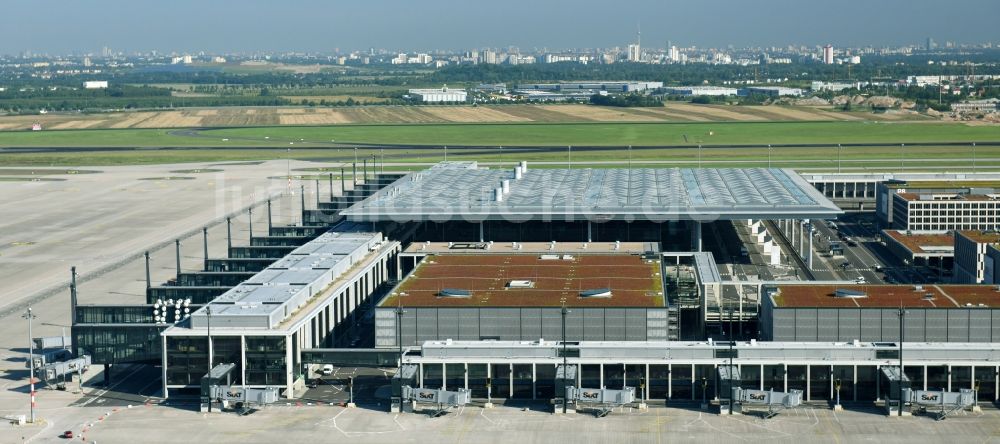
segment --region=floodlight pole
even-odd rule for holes
[[[357,180],[356,176],[357,170],[357,162],[353,162],[355,163],[352,163],[352,181],[353,181],[352,185],[353,185],[352,189],[356,189],[357,187]]]
[[[227,256],[232,253],[229,251],[232,247],[231,223],[231,217],[227,217],[226,219],[227,237]],[[148,251],[147,253],[147,258],[148,256]],[[148,266],[147,269],[148,271]]]
[[[401,301],[400,300],[395,311],[396,319],[396,330],[398,350],[398,367],[399,365],[398,373],[400,377],[400,381],[402,384],[403,350],[401,328],[401,324],[402,316],[404,312],[401,305]]]
[[[340,193],[342,197],[343,196],[346,190],[345,181],[345,170],[343,166],[342,165],[340,169],[341,189]],[[332,198],[333,196],[331,192],[331,194],[331,201],[333,200]]]
[[[176,270],[176,280],[178,285],[179,285],[181,270],[180,246],[180,240],[176,238],[175,243],[175,248]]]
[[[903,416],[902,412],[904,403],[903,396],[903,379],[905,375],[903,364],[903,342],[905,338],[905,311],[901,305],[897,312],[900,319],[900,330],[899,353],[899,367],[900,373],[898,387],[898,416],[901,417]]]
[[[249,234],[250,244],[252,244],[253,234],[253,227],[252,223],[253,219],[253,208],[251,205],[248,209],[249,221]]]
[[[209,258],[208,249],[208,244],[207,227],[203,227],[203,267],[204,271],[208,271],[208,262]]]
[[[568,158],[567,163],[568,169],[572,169],[572,146],[568,146]]]
[[[562,402],[563,406],[563,413],[567,414],[567,404],[568,402],[565,382],[569,373],[568,368],[567,340],[566,335],[566,321],[568,310],[564,304],[561,309],[561,322],[563,353],[563,366],[564,370],[563,381],[563,398]]]
[[[207,329],[207,346],[206,353],[208,361],[208,367],[211,373],[212,365],[212,355],[211,351],[212,347],[211,330],[211,306],[206,303]],[[208,412],[211,413],[212,411],[212,399],[211,386],[209,387],[208,406]]]
[[[29,423],[35,423],[35,409],[36,405],[35,398],[35,380],[33,352],[34,346],[32,338],[32,320],[36,318],[32,313],[31,307],[29,306],[26,313],[22,317],[28,320],[29,357],[28,364],[29,369],[30,387],[30,416]]]
[[[699,144],[698,147],[698,168],[702,168],[702,145]]]
[[[330,200],[332,201],[334,191],[333,190],[333,174],[329,173],[328,185],[329,191]]]
[[[838,173],[842,173],[842,145],[838,143]]]
[[[304,191],[304,184],[300,186],[300,209],[301,215],[300,215],[303,227],[305,224],[305,218],[306,210],[305,203],[306,205]]]
[[[976,166],[977,161],[976,156],[976,144],[974,141],[972,144],[972,163],[974,173],[976,170],[977,164]]]
[[[444,146],[444,161],[447,162],[447,158],[448,150],[447,146]]]
[[[905,144],[899,144],[901,145],[900,156],[900,170],[902,173],[905,169],[904,161],[905,155]]]
[[[319,208],[320,200],[320,183],[319,179],[315,179],[315,189],[317,210]]]
[[[147,289],[151,288],[150,267],[150,258],[149,251],[144,252],[145,264],[146,287]],[[74,269],[75,271],[75,266]]]
[[[770,169],[772,166],[772,147],[769,143],[768,145],[768,168]]]
[[[734,401],[732,391],[734,380],[734,373],[733,360],[735,340],[732,334],[732,309],[730,306],[729,310],[730,330],[730,338],[729,344],[730,348],[729,359],[729,378],[730,382],[729,389],[729,415],[733,414]]]
[[[268,230],[268,234],[270,235],[272,228],[272,203],[271,199],[267,199],[267,210]]]

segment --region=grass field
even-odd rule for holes
[[[262,138],[322,141],[335,140],[339,143],[362,143],[385,144],[510,146],[525,145],[555,146],[568,145],[610,146],[639,145],[651,146],[697,144],[756,144],[871,143],[972,141],[1000,140],[1000,128],[991,126],[972,126],[941,123],[805,122],[760,122],[732,123],[707,123],[639,124],[630,123],[560,124],[503,124],[342,126],[328,127],[274,128],[257,128],[210,130],[202,133],[223,138]]]
[[[709,123],[641,124],[629,123],[557,124],[444,124],[408,125],[352,125],[244,128],[205,130],[200,133],[203,137],[189,137],[172,134],[164,129],[76,130],[33,132],[0,132],[0,147],[169,147],[282,146],[292,142],[306,142],[329,145],[332,140],[339,144],[471,145],[484,146],[627,146],[758,144],[868,143],[891,143],[1000,141],[1000,128],[993,126],[973,126],[950,123],[799,122],[755,122],[733,123],[713,122]],[[287,112],[281,116],[313,116],[334,120],[341,118],[339,114],[329,110],[318,112]],[[220,116],[201,116],[206,119]]]

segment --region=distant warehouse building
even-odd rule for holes
[[[569,92],[583,90],[617,92],[640,92],[653,89],[662,88],[663,82],[643,81],[581,81],[578,82],[540,83],[522,84],[518,84],[515,89],[521,91],[538,91]]]
[[[86,81],[83,85],[84,89],[105,89],[109,87],[109,81]]]
[[[798,88],[793,88],[777,86],[755,86],[744,88],[739,90],[739,95],[743,96],[760,95],[764,95],[772,97],[777,97],[792,96],[797,97],[803,95],[803,90]]]
[[[968,101],[951,104],[952,111],[963,113],[993,113],[1000,110],[1000,100],[994,98],[989,99],[973,101]]]
[[[852,285],[844,286],[801,284],[783,284],[765,290],[760,316],[761,338],[768,341],[790,341],[879,342],[900,340],[900,308],[905,311],[904,341],[909,342],[1000,342],[1000,293],[995,286],[936,285],[932,286],[884,285]]]
[[[467,91],[460,89],[449,89],[446,85],[439,89],[409,89],[409,95],[423,103],[461,102],[465,102],[467,98]]]
[[[664,88],[667,94],[689,96],[734,96],[738,94],[738,90],[734,88],[711,86],[682,86],[678,87],[670,87]]]

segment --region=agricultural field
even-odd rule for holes
[[[165,128],[297,125],[443,123],[495,123],[518,122],[553,123],[592,122],[727,122],[802,121],[877,121],[930,120],[926,117],[911,113],[848,113],[813,107],[699,105],[685,103],[669,102],[661,108],[622,108],[572,104],[556,105],[534,105],[526,104],[487,106],[358,106],[324,107],[318,106],[189,108],[172,110],[101,113],[92,114],[66,113],[31,116],[0,116],[0,131],[29,130],[34,123],[40,123],[44,129]],[[349,98],[362,103],[373,105],[386,102],[390,99],[368,96],[345,94],[279,95],[295,103],[305,100],[316,103],[345,101]],[[320,116],[295,119],[281,119],[282,114],[320,114]],[[339,117],[325,118],[321,116],[333,114]]]

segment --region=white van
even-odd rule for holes
[[[334,367],[330,364],[326,364],[321,368],[320,372],[322,375],[327,376],[331,375],[334,371]]]

